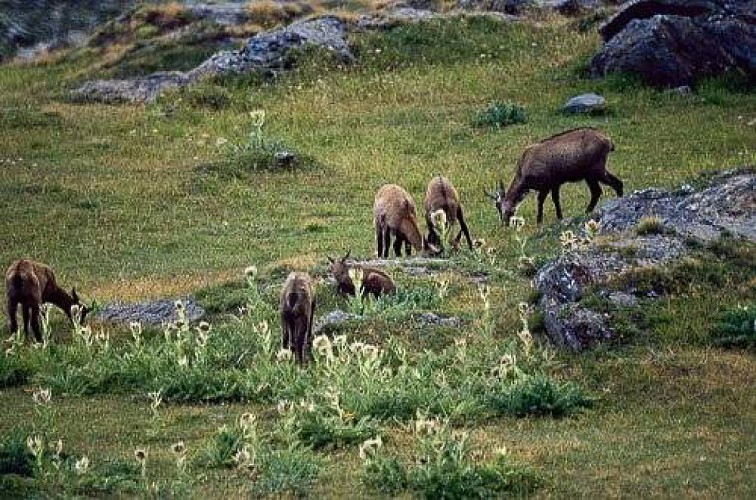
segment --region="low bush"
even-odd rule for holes
[[[499,129],[510,125],[523,123],[527,122],[527,115],[524,107],[514,103],[508,102],[493,102],[476,116],[473,121],[473,125],[477,127],[493,127]]]

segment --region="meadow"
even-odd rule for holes
[[[273,79],[256,76],[226,78],[168,94],[149,105],[109,105],[70,102],[68,92],[88,69],[81,57],[58,57],[39,63],[0,66],[0,211],[0,263],[28,256],[54,266],[60,283],[99,303],[192,295],[211,312],[205,325],[176,324],[161,328],[110,324],[71,328],[58,311],[51,312],[49,347],[7,344],[0,368],[0,489],[10,495],[347,496],[399,495],[438,496],[753,496],[756,406],[753,350],[717,348],[710,334],[721,315],[742,305],[754,308],[753,263],[722,264],[717,279],[684,276],[678,292],[644,303],[631,334],[620,343],[579,355],[552,350],[540,338],[528,275],[517,269],[523,251],[538,264],[559,253],[559,232],[582,226],[589,196],[584,184],[564,187],[562,208],[570,220],[561,226],[547,203],[544,229],[535,227],[535,201],[529,197],[518,212],[527,222],[521,231],[503,227],[484,190],[509,179],[525,145],[571,127],[594,126],[606,131],[616,145],[608,167],[625,182],[626,192],[649,187],[673,188],[712,171],[754,164],[756,97],[746,78],[736,74],[702,82],[690,97],[644,87],[627,75],[591,81],[584,70],[600,39],[594,31],[581,32],[574,20],[545,17],[513,24],[482,18],[436,20],[353,37],[358,63],[346,66],[317,51],[303,51],[295,71]],[[319,284],[317,317],[337,308],[364,311],[366,320],[347,324],[317,342],[315,365],[304,372],[287,361],[278,346],[277,292],[289,270],[306,270],[319,278],[327,277],[327,255],[373,255],[373,193],[385,182],[400,183],[420,202],[429,178],[438,172],[450,177],[459,191],[473,237],[485,240],[483,250],[453,255],[430,276],[415,277],[399,268],[392,270],[402,294],[367,306],[349,303],[324,282]],[[476,118],[492,102],[512,102],[524,107],[528,121],[501,128],[475,125]],[[559,110],[569,97],[590,90],[608,98],[606,113],[565,117]],[[261,144],[285,144],[304,159],[294,168],[272,169],[256,162]],[[461,328],[429,327],[415,320],[425,311],[456,315],[464,321]],[[749,245],[732,251],[746,259],[754,253]],[[706,258],[723,261],[714,250]]]

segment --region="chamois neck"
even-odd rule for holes
[[[505,195],[504,200],[513,206],[519,204],[523,199],[527,193],[528,189],[525,187],[524,183],[519,175],[514,179],[513,179],[508,188]]]
[[[58,307],[71,319],[71,306],[75,303],[72,297],[63,289],[57,286],[51,286],[44,297],[44,301],[51,303]]]
[[[404,218],[400,225],[400,230],[404,236],[418,252],[423,252],[423,238],[417,225],[417,222],[415,218]]]

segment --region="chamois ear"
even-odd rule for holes
[[[72,288],[71,296],[74,303],[79,303],[79,298],[77,293],[75,287]]]
[[[351,249],[349,249],[344,256],[342,260],[342,261],[346,261],[349,257],[351,252]]]
[[[503,193],[505,192],[505,188],[502,180],[499,180],[498,187],[500,192]]]

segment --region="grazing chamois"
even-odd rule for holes
[[[606,169],[607,157],[614,148],[612,141],[601,131],[591,128],[579,128],[560,133],[527,147],[518,163],[517,171],[506,191],[501,180],[495,193],[486,193],[495,203],[502,222],[508,225],[517,205],[523,200],[530,189],[538,192],[537,223],[542,224],[544,202],[550,191],[555,206],[557,218],[562,219],[559,191],[561,185],[567,182],[586,181],[592,196],[585,212],[590,213],[595,207],[602,193],[600,182],[611,186],[620,198],[623,194],[623,182]]]
[[[51,303],[62,309],[69,319],[72,319],[71,307],[75,305],[79,306],[79,321],[83,323],[89,310],[87,306],[81,303],[74,287],[70,294],[58,286],[52,269],[47,265],[26,259],[22,259],[12,263],[6,272],[6,283],[7,313],[9,320],[9,328],[12,334],[18,330],[17,317],[17,310],[19,303],[22,307],[22,312],[25,335],[28,339],[30,325],[37,343],[43,341],[40,326],[40,308],[43,303]]]
[[[453,247],[457,250],[462,235],[464,232],[470,250],[474,249],[468,228],[465,221],[458,193],[449,179],[437,174],[428,184],[424,201],[425,217],[427,226],[429,231],[427,239],[429,243],[443,248],[444,244],[432,217],[433,213],[442,209],[446,217],[446,224],[450,229],[458,219],[461,229],[453,241]]]
[[[405,254],[410,257],[412,246],[418,251],[427,254],[433,254],[438,253],[438,248],[434,245],[429,245],[418,228],[415,204],[410,194],[398,185],[386,184],[379,189],[375,196],[374,213],[374,223],[376,235],[377,251],[379,257],[388,258],[391,234],[396,238],[393,246],[396,257],[401,256],[402,244],[405,244]]]
[[[394,293],[396,289],[395,285],[391,277],[383,271],[378,269],[363,266],[355,268],[362,270],[362,283],[360,292],[363,299],[371,294],[377,299],[382,295]],[[349,274],[349,267],[346,262],[350,252],[347,252],[344,257],[335,259],[328,256],[331,266],[331,271],[337,283],[337,288],[339,292],[346,295],[355,296],[356,293],[355,286]]]
[[[280,312],[282,328],[282,348],[292,350],[297,361],[301,364],[305,364],[311,357],[311,351],[313,320],[316,304],[314,288],[311,278],[307,273],[291,272],[288,277],[281,292],[280,305]]]

